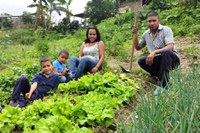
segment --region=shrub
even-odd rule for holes
[[[46,30],[41,28],[41,27],[37,29],[34,33],[34,34],[37,39],[37,41],[35,47],[38,52],[39,52],[39,56],[40,58],[48,55],[49,53],[49,47],[48,43]]]
[[[190,33],[193,34],[199,34],[200,32],[200,24],[195,25],[191,26],[190,31],[191,29]]]
[[[29,45],[33,44],[36,40],[36,38],[35,38],[32,30],[26,29],[13,29],[15,30],[5,31],[4,30],[5,34],[5,35],[0,36],[0,41],[1,39],[0,44],[3,45],[13,45],[18,44]]]
[[[71,22],[68,26],[69,31],[71,32],[75,30],[79,29],[79,21],[75,20]]]

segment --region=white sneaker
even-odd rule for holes
[[[69,74],[69,79],[72,80],[75,76],[75,74],[69,73],[68,76]]]
[[[158,88],[154,91],[154,95],[162,94],[163,93],[163,89],[162,88]]]

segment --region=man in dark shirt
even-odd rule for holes
[[[11,106],[15,106],[19,105],[19,107],[23,107],[26,106],[26,97],[27,97],[32,101],[39,99],[41,99],[52,89],[56,89],[59,83],[59,76],[55,73],[53,71],[53,65],[51,60],[47,58],[43,58],[40,62],[42,70],[41,72],[37,73],[33,76],[32,83],[32,85],[30,85],[28,79],[24,76],[20,77],[17,81],[14,87],[12,95],[10,104]],[[23,96],[21,98],[20,95],[22,92]]]

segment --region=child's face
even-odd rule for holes
[[[42,62],[41,65],[42,70],[45,76],[50,76],[52,74],[53,66],[51,62],[52,61],[45,61],[47,62]]]
[[[65,64],[67,59],[68,59],[68,55],[64,53],[62,53],[58,56],[58,60],[61,64]]]

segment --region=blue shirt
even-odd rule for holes
[[[49,91],[52,89],[56,89],[58,87],[59,81],[59,76],[55,73],[53,72],[51,76],[47,78],[42,72],[38,72],[40,73],[36,73],[33,77],[32,82],[33,83],[37,82],[38,84],[37,88],[36,89],[43,95],[44,95]]]
[[[58,73],[60,73],[64,70],[63,69],[65,70],[66,69],[66,65],[64,64],[62,64],[57,60],[56,59],[53,63],[53,65],[56,69],[57,68]]]

